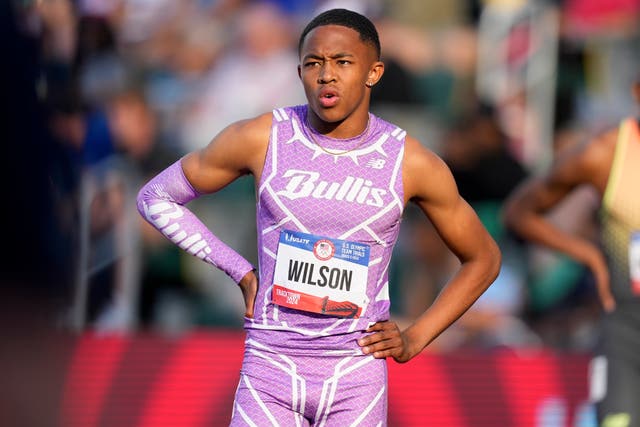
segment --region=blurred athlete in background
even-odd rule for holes
[[[507,202],[505,210],[505,219],[508,226],[525,239],[562,252],[587,266],[593,275],[604,311],[602,320],[601,341],[591,367],[591,399],[596,402],[599,422],[601,427],[640,427],[640,285],[640,118],[628,117],[617,126],[590,140],[561,152],[547,172],[541,176],[531,178],[514,191]],[[594,188],[602,198],[599,216],[601,228],[601,245],[563,231],[545,219],[545,213],[555,207],[578,187],[586,184]],[[640,74],[633,85],[632,94],[640,105]]]

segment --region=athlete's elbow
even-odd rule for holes
[[[146,206],[148,206],[148,202],[151,198],[151,194],[149,184],[146,184],[139,190],[136,199],[137,210],[142,217],[146,219],[147,217],[147,210]]]
[[[486,244],[481,247],[473,260],[470,260],[469,267],[472,268],[474,278],[473,283],[475,283],[474,288],[474,293],[481,294],[495,281],[499,274],[501,268],[502,256],[500,249],[494,240],[489,237]]]
[[[486,252],[486,276],[488,280],[487,287],[492,283],[493,283],[498,276],[501,268],[502,260],[502,253],[496,242],[492,239],[491,243],[488,248]]]

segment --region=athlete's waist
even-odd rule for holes
[[[321,330],[313,331],[301,331],[277,325],[261,325],[248,320],[245,321],[246,338],[245,345],[247,349],[253,348],[274,353],[296,355],[316,355],[320,353],[335,356],[363,355],[357,341],[366,334],[365,330],[369,323],[366,319],[361,319],[363,327],[353,331],[333,331],[329,333]]]

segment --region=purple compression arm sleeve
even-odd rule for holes
[[[169,239],[187,252],[211,264],[225,272],[237,283],[254,267],[249,262],[219,239],[190,211],[184,205],[200,195],[190,184],[183,173],[180,159],[142,186],[137,197],[137,204],[138,210],[143,217]]]

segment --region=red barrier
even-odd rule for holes
[[[202,331],[177,339],[149,336],[102,337],[88,334],[77,340],[70,362],[62,400],[61,423],[64,427],[87,426],[132,426],[149,427],[178,426],[182,427],[223,426],[228,424],[243,351],[243,334],[236,331]],[[531,351],[496,350],[489,352],[458,352],[450,354],[422,354],[404,365],[389,361],[389,426],[419,426],[478,427],[567,427],[588,425],[582,417],[589,413],[586,404],[588,354],[558,354],[549,350]]]
[[[405,364],[389,363],[389,403],[390,425],[406,427],[418,426],[501,427],[567,427],[593,425],[591,408],[587,404],[587,386],[588,356],[580,354],[557,354],[550,350],[538,351],[517,351],[504,349],[487,352],[440,354],[424,354]]]

